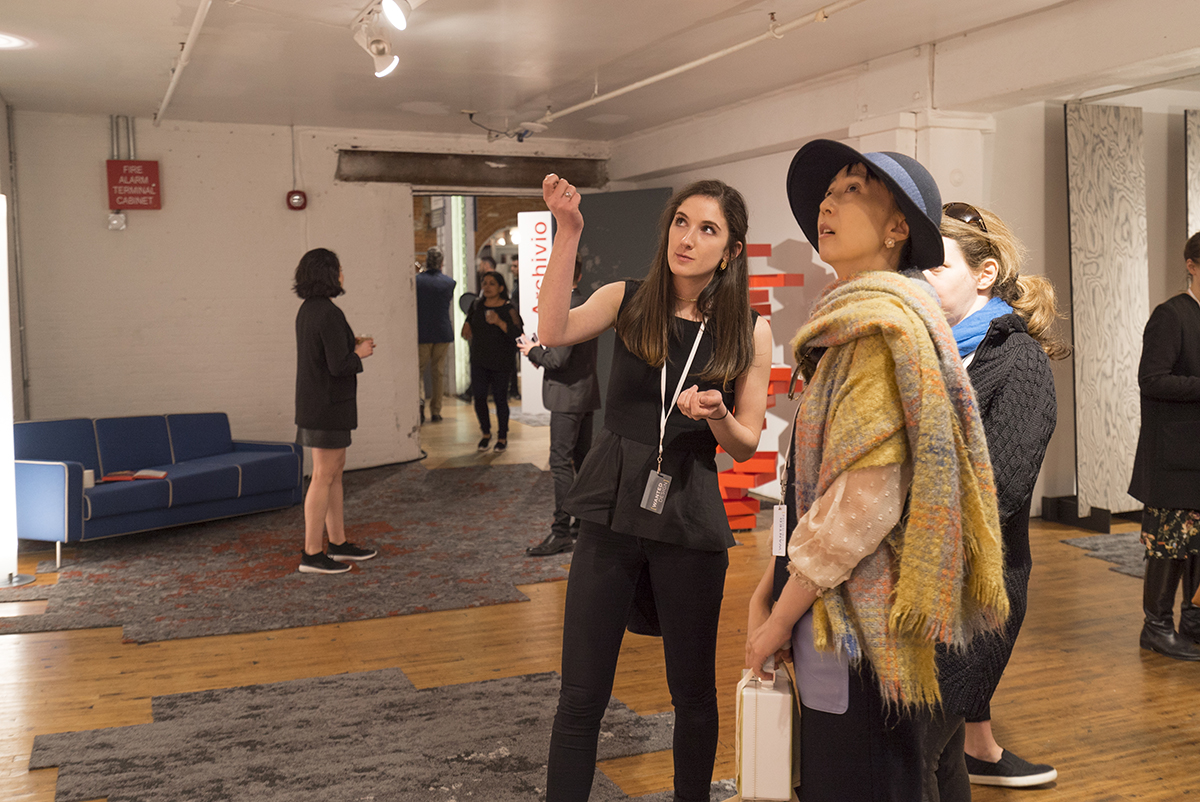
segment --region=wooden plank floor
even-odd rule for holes
[[[558,669],[564,582],[522,587],[530,602],[335,625],[137,645],[121,643],[119,629],[0,636],[0,799],[53,802],[56,771],[27,770],[34,735],[149,722],[151,696],[400,666],[419,688]],[[1034,790],[975,789],[974,798],[986,802],[1019,798],[1060,802],[1114,802],[1118,800],[1175,800],[1200,797],[1200,664],[1184,664],[1141,651],[1136,644],[1141,620],[1140,581],[1108,570],[1108,565],[1058,541],[1088,533],[1035,520],[1032,539],[1035,562],[1028,615],[1022,636],[992,708],[999,742],[1026,758],[1055,764],[1060,773],[1056,785]],[[743,545],[732,549],[719,642],[722,730],[716,778],[733,776],[733,687],[741,670],[747,600],[769,557],[766,532],[739,534]],[[443,422],[423,427],[428,467],[527,462],[546,468],[548,428],[513,425],[507,454],[476,454],[477,429],[469,406],[448,401]],[[622,653],[614,695],[640,713],[669,709],[659,641],[629,634]],[[670,788],[670,752],[605,762],[601,768],[631,796]],[[21,570],[27,573],[53,552],[23,555]]]

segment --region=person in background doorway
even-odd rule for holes
[[[485,256],[480,257],[478,264],[475,283],[476,293],[482,293],[482,282],[483,278],[487,273],[496,271],[496,261],[490,256]]]
[[[511,261],[510,273],[512,281],[511,302],[519,315],[520,309],[520,289],[519,258],[515,254]],[[515,356],[514,369],[510,379],[509,392],[509,397],[520,401],[521,396],[518,382],[520,374],[520,356]]]
[[[1049,360],[1067,357],[1070,349],[1055,339],[1049,330],[1057,316],[1053,286],[1044,277],[1020,274],[1024,248],[1000,218],[988,211],[963,203],[945,204],[941,224],[946,256],[944,263],[924,271],[937,291],[976,395],[994,474],[1005,562],[1004,577],[1011,611],[1004,630],[979,636],[965,649],[939,649],[938,664],[944,709],[965,718],[961,748],[957,734],[947,749],[963,749],[970,783],[1008,787],[1026,787],[1054,781],[1058,772],[1048,764],[1032,764],[999,746],[992,732],[990,702],[1012,653],[1025,614],[1032,560],[1029,543],[1029,515],[1035,483],[1057,419],[1055,388]],[[943,788],[941,802],[953,802],[955,795]]]
[[[1183,253],[1187,274],[1187,289],[1156,307],[1146,324],[1138,376],[1141,398],[1141,426],[1129,494],[1144,503],[1141,538],[1147,554],[1144,582],[1144,621],[1139,646],[1177,660],[1200,661],[1200,609],[1193,601],[1200,583],[1200,410],[1200,232],[1188,239]],[[1175,594],[1182,578],[1183,596],[1178,635],[1173,620]]]
[[[472,387],[475,409],[483,437],[478,444],[478,451],[487,451],[491,440],[491,426],[487,397],[490,389],[495,404],[498,430],[495,451],[500,454],[506,450],[509,413],[507,389],[517,354],[516,340],[523,332],[520,316],[509,300],[506,282],[500,272],[492,271],[483,276],[481,284],[481,296],[472,306],[460,334],[470,343]]]
[[[572,525],[572,517],[564,508],[564,501],[591,446],[594,411],[601,406],[597,367],[597,340],[593,338],[578,344],[548,348],[522,337],[518,342],[518,349],[534,364],[544,369],[542,392],[544,406],[551,412],[550,433],[550,469],[554,479],[555,505],[554,519],[550,533],[542,543],[527,549],[529,556],[547,556],[570,550],[578,533],[579,520]],[[576,308],[584,302],[578,287],[582,274],[582,263],[577,257],[569,307]]]
[[[446,355],[453,338],[450,310],[456,281],[442,272],[443,256],[441,249],[433,247],[427,251],[424,269],[416,277],[418,337],[420,419],[425,422],[425,376],[427,365],[431,372],[430,421],[436,423],[442,420],[441,412],[444,393],[444,379]]]
[[[293,290],[303,300],[296,318],[297,360],[295,410],[298,444],[311,448],[312,476],[305,498],[305,542],[298,571],[308,573],[343,573],[352,567],[346,563],[371,559],[377,551],[347,542],[343,516],[343,472],[352,430],[357,427],[356,376],[363,368],[362,360],[372,355],[375,341],[369,337],[356,338],[345,317],[331,299],[344,293],[342,268],[336,254],[322,247],[306,252],[295,270]],[[328,553],[324,550],[324,536],[328,535]]]

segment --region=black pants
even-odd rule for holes
[[[486,435],[490,435],[491,431],[490,417],[487,399],[490,390],[495,403],[498,429],[498,439],[507,439],[509,416],[508,396],[507,392],[510,372],[493,370],[488,368],[472,365],[472,389],[475,409],[481,432]]]
[[[797,791],[800,802],[929,802],[925,790],[930,784],[930,755],[939,752],[935,731],[941,715],[923,708],[900,713],[895,705],[889,707],[882,698],[875,675],[867,665],[857,669],[851,666],[849,680],[849,705],[845,714],[832,714],[801,706],[801,784]]]
[[[585,520],[572,559],[565,606],[562,666],[562,686],[550,744],[546,802],[587,802],[592,784],[600,724],[611,695],[618,655],[638,580],[644,566],[648,568],[663,636],[666,675],[676,715],[674,733],[674,781],[676,802],[708,802],[718,734],[715,657],[718,622],[728,560],[727,552],[705,552],[621,534]]]
[[[965,760],[965,723],[961,717],[935,715],[927,725],[924,741],[927,749],[927,793],[926,798],[928,802],[971,802],[970,782]]]
[[[574,481],[575,475],[591,447],[594,412],[576,413],[553,411],[550,420],[550,443],[549,466],[554,480],[555,506],[554,520],[551,531],[555,536],[563,537],[571,535],[571,516],[563,508],[564,501]]]

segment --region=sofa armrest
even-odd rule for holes
[[[60,462],[25,460],[17,460],[15,466],[17,521],[17,537],[24,539],[51,542],[77,542],[83,538],[83,467],[81,463],[64,461]]]

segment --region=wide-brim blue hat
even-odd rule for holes
[[[804,145],[793,158],[787,177],[787,192],[793,214],[813,247],[818,248],[818,226],[819,208],[832,181],[841,169],[851,164],[862,162],[873,175],[887,185],[908,222],[911,247],[908,266],[924,269],[944,264],[944,250],[940,227],[942,208],[940,192],[935,181],[927,169],[913,158],[894,152],[875,152],[861,153],[849,146],[833,140],[815,140]]]

